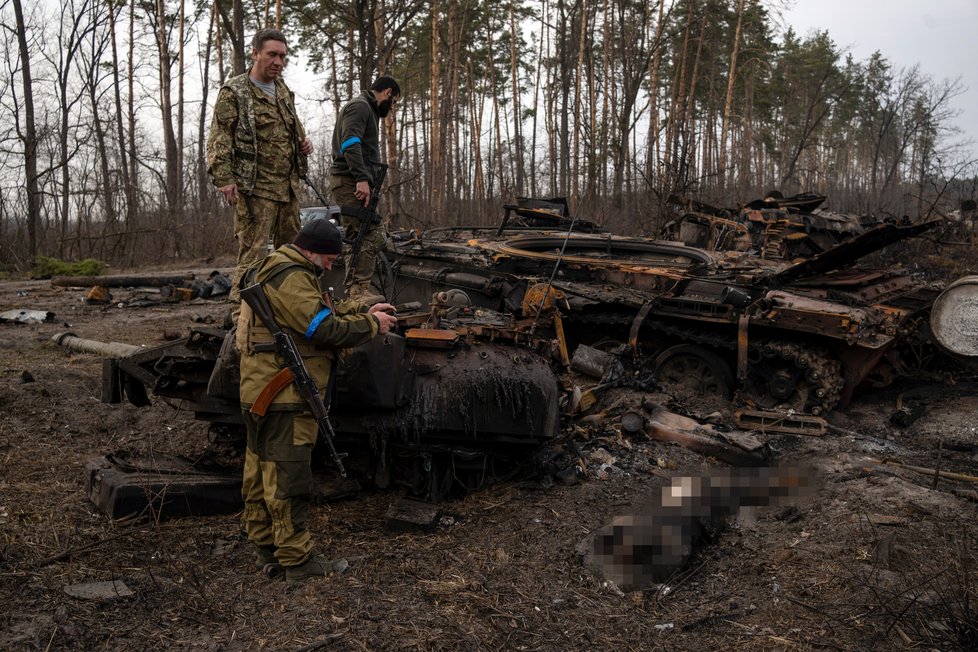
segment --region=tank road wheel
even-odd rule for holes
[[[787,342],[764,341],[750,345],[748,371],[741,398],[761,409],[793,410],[797,412],[815,415],[825,414],[838,403],[843,385],[842,364],[825,350]]]
[[[654,362],[654,373],[658,384],[667,392],[673,389],[682,388],[696,396],[719,396],[729,400],[734,385],[732,373],[728,365],[720,356],[701,346],[688,344],[671,346],[658,355]]]

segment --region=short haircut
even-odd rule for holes
[[[287,42],[283,33],[278,30],[269,28],[265,28],[257,31],[254,36],[252,42],[252,47],[255,51],[261,52],[266,41],[270,40],[279,41],[287,46]]]
[[[381,92],[387,89],[392,89],[394,97],[399,97],[401,94],[401,90],[398,83],[391,77],[387,76],[379,76],[373,83],[370,90]]]

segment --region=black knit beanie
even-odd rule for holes
[[[293,241],[296,246],[316,254],[339,254],[342,250],[342,236],[338,228],[327,219],[319,218],[309,222],[302,227]]]

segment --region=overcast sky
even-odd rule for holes
[[[794,6],[784,14],[784,20],[803,36],[816,29],[826,30],[838,46],[851,52],[857,60],[864,61],[877,49],[896,67],[908,67],[918,63],[922,71],[936,80],[960,78],[963,91],[953,102],[953,107],[961,112],[955,122],[973,142],[970,146],[971,157],[978,158],[978,0],[795,0]]]

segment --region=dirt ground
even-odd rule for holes
[[[107,307],[84,305],[81,290],[54,287],[47,281],[0,281],[0,311],[23,308],[53,311],[52,324],[0,324],[0,650],[313,650],[817,650],[978,649],[978,576],[975,569],[976,483],[945,480],[873,461],[883,459],[972,475],[978,471],[978,382],[966,377],[954,383],[917,383],[860,393],[848,409],[828,415],[833,428],[825,437],[770,436],[765,439],[781,461],[816,468],[823,479],[815,497],[796,506],[743,509],[728,527],[699,548],[685,569],[664,584],[626,594],[596,573],[582,558],[582,541],[612,518],[636,509],[672,476],[707,473],[724,465],[677,446],[622,435],[617,423],[575,428],[572,437],[587,461],[587,476],[577,483],[513,480],[450,501],[435,533],[395,534],[384,529],[384,515],[398,492],[375,492],[313,507],[310,525],[322,553],[350,561],[346,573],[293,586],[258,573],[236,515],[121,524],[101,515],[87,497],[86,462],[113,450],[192,454],[206,446],[206,425],[159,401],[150,409],[100,403],[101,363],[95,355],[68,352],[51,343],[52,334],[69,331],[88,338],[152,346],[196,323],[223,320],[226,304],[205,301],[119,309],[129,290],[112,290],[118,300]],[[71,584],[122,581],[133,595],[109,600],[85,600],[65,594]],[[927,413],[902,429],[889,422],[899,403],[913,398]]]

